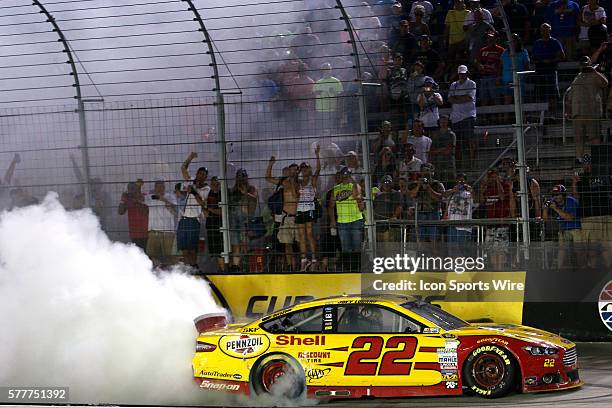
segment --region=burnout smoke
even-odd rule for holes
[[[72,212],[65,211],[54,193],[49,193],[42,204],[2,213],[0,220],[0,385],[27,386],[69,386],[71,401],[86,403],[143,403],[172,404],[210,401],[212,396],[198,389],[192,381],[191,363],[196,333],[191,319],[200,314],[221,311],[212,298],[208,286],[202,281],[176,271],[158,279],[152,272],[150,260],[135,246],[111,242],[100,229],[97,219],[87,210]]]

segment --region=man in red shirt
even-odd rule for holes
[[[516,208],[511,181],[504,181],[494,168],[488,171],[488,172],[481,189],[480,203],[486,207],[486,219],[498,219],[516,217]],[[502,270],[506,265],[506,259],[510,241],[509,226],[501,224],[493,224],[485,228],[485,244],[487,248],[488,257],[494,270]]]
[[[497,39],[496,34],[489,32],[487,35],[487,45],[481,49],[475,62],[477,70],[481,77],[479,86],[481,105],[492,105],[496,103],[499,94],[498,90],[501,84],[501,56],[504,50],[501,46],[497,45]]]
[[[127,191],[122,194],[120,203],[118,207],[118,214],[123,216],[127,211],[128,219],[129,237],[133,243],[144,251],[146,250],[148,233],[148,207],[144,202],[144,197],[141,191],[142,181],[140,180],[137,182],[130,182],[127,186]]]

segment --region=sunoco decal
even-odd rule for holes
[[[599,313],[602,320],[608,329],[612,331],[612,281],[609,281],[604,287],[600,293],[598,305],[599,309]]]
[[[232,357],[241,358],[252,358],[260,355],[267,351],[270,346],[270,342],[267,336],[263,335],[256,335],[243,334],[237,335],[222,336],[219,341],[219,348],[226,354]]]

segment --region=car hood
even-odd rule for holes
[[[450,333],[457,335],[458,337],[467,336],[498,336],[509,337],[514,339],[545,346],[550,346],[565,349],[575,347],[574,343],[555,334],[532,327],[512,324],[476,323],[450,331]]]

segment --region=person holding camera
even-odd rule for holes
[[[440,117],[439,113],[439,109],[444,103],[441,94],[437,91],[438,87],[432,77],[425,77],[424,83],[422,88],[422,92],[417,96],[417,103],[420,109],[419,120],[423,123],[425,134],[431,138],[433,132],[438,129],[438,122]]]
[[[601,123],[603,115],[603,92],[607,88],[608,82],[604,75],[597,71],[591,64],[591,59],[587,56],[583,56],[580,61],[581,70],[571,84],[571,88],[569,92],[570,103],[568,115],[572,118],[575,135],[575,144],[576,164],[580,166],[585,148],[585,143],[588,139],[591,144],[599,144],[601,137]]]
[[[572,260],[567,258],[567,247],[583,241],[581,231],[580,208],[579,202],[575,198],[568,194],[565,186],[560,184],[554,186],[551,191],[552,199],[547,199],[544,204],[543,217],[545,221],[550,218],[554,218],[558,221],[559,231],[558,235],[560,244],[559,251],[559,268],[567,262]]]
[[[197,260],[201,221],[204,216],[204,211],[207,207],[206,202],[210,188],[207,183],[208,169],[205,167],[198,168],[195,179],[191,179],[188,168],[193,159],[197,158],[197,153],[192,152],[183,163],[181,167],[181,172],[186,183],[183,183],[182,189],[187,194],[185,205],[181,210],[181,215],[178,226],[177,235],[177,249],[182,252],[185,263],[198,269]]]
[[[435,169],[433,165],[429,163],[425,163],[421,165],[419,178],[415,181],[409,187],[411,197],[415,200],[415,209],[417,212],[417,221],[440,220],[441,216],[441,204],[445,190],[443,185],[437,180],[433,178]],[[438,226],[420,226],[418,231],[420,241],[431,242],[435,242],[437,239]]]
[[[462,221],[471,220],[474,203],[472,192],[472,187],[466,182],[467,177],[463,172],[457,175],[455,186],[451,189],[447,190],[444,195],[448,199],[447,212],[447,216],[448,220],[457,220]],[[450,243],[463,243],[471,240],[472,232],[472,227],[468,225],[449,226],[447,240]]]
[[[128,183],[126,191],[122,193],[120,202],[118,208],[118,214],[123,215],[127,213],[128,221],[128,231],[130,239],[135,245],[145,251],[147,246],[148,228],[148,208],[144,202],[144,196],[141,191],[143,183],[141,178],[137,181]]]
[[[144,198],[144,203],[148,208],[148,236],[146,250],[147,254],[153,262],[154,266],[165,265],[171,264],[171,258],[173,254],[175,235],[176,202],[173,196],[166,193],[165,183],[161,179],[154,182],[154,190]]]

